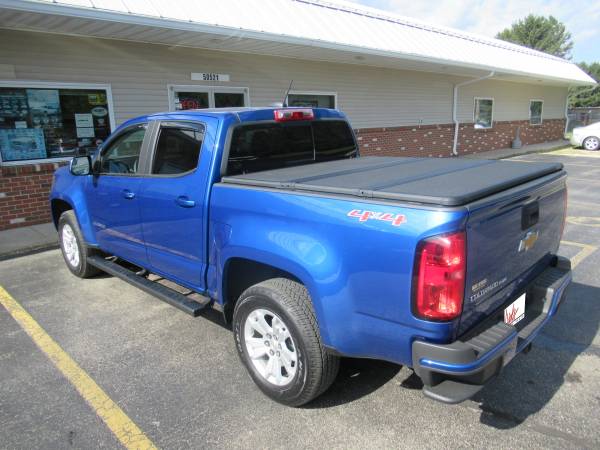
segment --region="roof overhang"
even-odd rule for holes
[[[40,1],[22,0],[0,0],[0,28],[17,30],[122,40],[224,51],[266,55],[281,57],[398,69],[430,72],[467,77],[479,77],[492,71],[496,73],[494,78],[508,81],[558,85],[582,86],[596,84],[591,78],[575,80],[571,78],[558,77],[552,74],[532,74],[517,70],[499,69],[491,65],[479,64],[380,49],[254,30],[165,18]]]

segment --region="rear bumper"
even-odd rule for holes
[[[422,341],[414,341],[412,349],[414,371],[420,376],[424,384],[423,392],[426,396],[445,403],[458,403],[469,398],[481,389],[488,380],[498,374],[507,363],[517,354],[526,349],[545,325],[556,312],[572,279],[570,260],[558,257],[555,265],[550,266],[527,286],[526,318],[515,326],[508,325],[503,322],[501,311],[462,338],[450,344],[439,344]]]

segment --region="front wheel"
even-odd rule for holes
[[[600,138],[593,136],[589,137],[588,137],[584,140],[582,145],[584,149],[592,151],[595,151],[600,149]]]
[[[328,353],[322,344],[315,315],[309,295],[305,287],[299,283],[285,278],[276,278],[259,283],[247,289],[240,297],[235,307],[233,319],[234,336],[239,356],[256,384],[268,396],[278,402],[291,406],[300,406],[312,400],[325,391],[335,379],[339,366],[339,358]]]
[[[90,265],[87,260],[90,251],[86,246],[77,222],[74,212],[71,210],[63,213],[59,218],[58,229],[60,245],[63,257],[69,270],[75,275],[81,278],[86,278],[98,274],[100,270]]]

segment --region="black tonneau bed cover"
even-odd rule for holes
[[[361,157],[357,158],[311,164],[225,177],[221,181],[225,183],[279,189],[348,195],[377,199],[394,200],[446,206],[461,206],[549,174],[561,172],[563,166],[559,163],[527,163],[521,162],[439,158],[384,157]]]

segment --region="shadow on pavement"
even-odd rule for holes
[[[304,407],[308,409],[316,409],[333,407],[348,403],[361,398],[375,391],[395,377],[403,366],[383,361],[363,359],[342,358],[340,365],[340,370],[336,379],[328,391]]]
[[[578,283],[573,283],[564,302],[562,303],[558,312],[544,330],[533,342],[533,350],[526,355],[518,355],[496,379],[491,380],[481,392],[472,399],[478,403],[481,410],[480,422],[498,429],[508,429],[519,425],[531,415],[543,409],[564,383],[581,383],[581,374],[569,371],[576,357],[584,352],[600,354],[600,350],[597,346],[589,347],[597,333],[600,320],[600,288]]]

